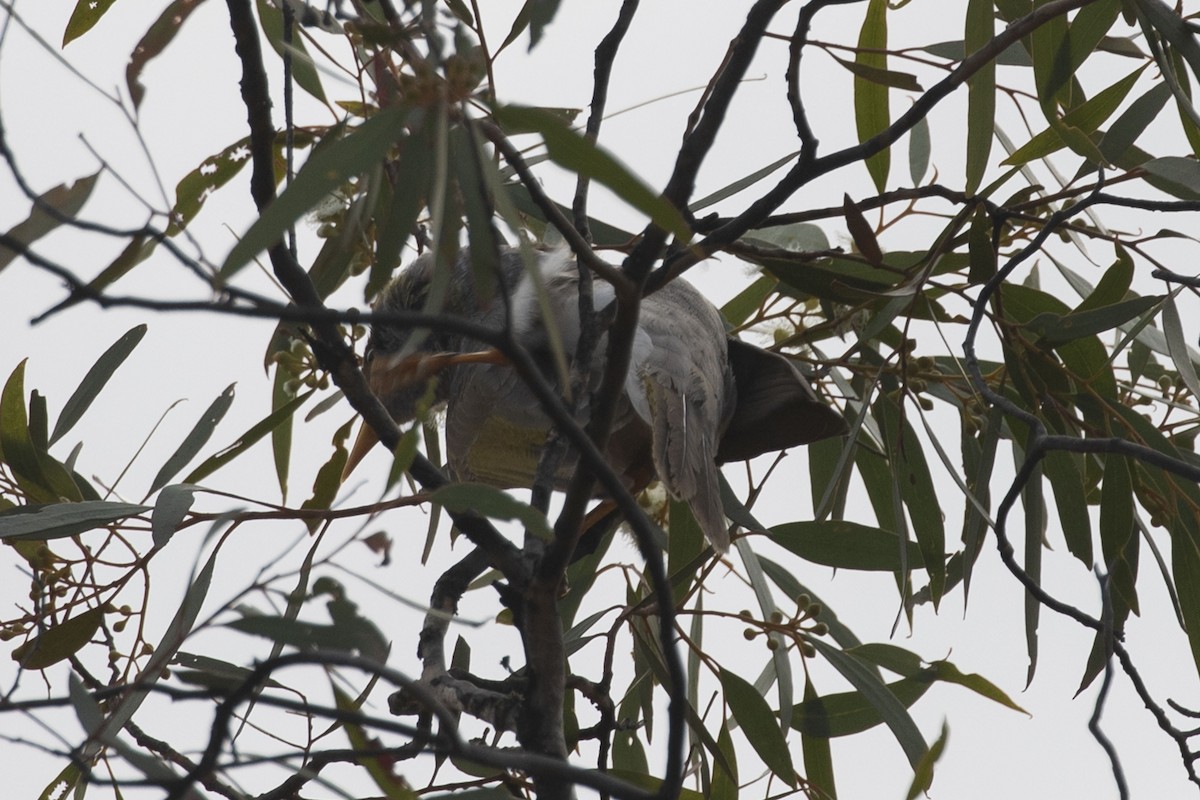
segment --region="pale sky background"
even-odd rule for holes
[[[816,590],[864,641],[892,641],[931,660],[948,658],[965,672],[981,672],[1032,714],[1028,718],[957,687],[937,684],[911,710],[928,742],[947,721],[951,735],[930,795],[936,798],[1115,798],[1107,760],[1086,729],[1098,683],[1072,701],[1092,638],[1088,632],[1043,610],[1039,672],[1028,691],[1020,587],[999,563],[989,538],[964,616],[960,588],[945,600],[939,615],[920,607],[912,630],[891,631],[898,600],[890,575],[837,574],[756,543]],[[54,451],[62,457],[83,437],[82,473],[112,481],[171,403],[181,399],[117,489],[127,499],[138,502],[153,475],[211,400],[236,379],[238,398],[202,456],[227,444],[268,411],[269,388],[261,364],[271,324],[207,315],[172,315],[78,307],[32,329],[27,320],[62,297],[57,281],[19,261],[0,274],[0,379],[28,356],[26,386],[48,396],[52,417],[99,354],[131,326],[148,321],[151,331],[81,423]],[[0,112],[25,178],[39,191],[96,171],[97,163],[80,136],[154,204],[163,205],[135,136],[116,108],[83,84],[14,25],[0,53]],[[245,116],[237,91],[238,69],[223,3],[209,2],[194,14],[170,49],[149,66],[139,126],[170,198],[177,180],[210,155],[245,135]],[[646,0],[627,38],[614,75],[608,109],[613,112],[706,83],[750,3]],[[501,99],[582,108],[590,99],[593,49],[612,24],[619,2],[566,4],[543,44],[529,56],[523,40],[496,63]],[[798,147],[782,93],[786,42],[766,41],[703,172],[695,197],[700,197]],[[1174,747],[1118,674],[1104,717],[1104,730],[1117,746],[1134,798],[1196,797]],[[1127,642],[1156,697],[1200,707],[1195,669],[1147,553],[1139,586],[1145,616],[1130,622]],[[655,187],[669,174],[685,117],[697,100],[694,92],[619,115],[606,123],[601,141]],[[912,774],[895,739],[882,725],[865,734],[833,742],[840,798],[903,798]],[[124,62],[160,4],[118,3],[97,27],[61,55],[106,91],[124,93]],[[361,544],[343,551],[337,561],[419,604],[441,570],[415,563],[426,530],[423,514],[393,512],[368,528],[386,528],[397,542],[394,563],[383,569]],[[825,152],[854,143],[850,82],[841,66],[815,50],[806,57],[805,77],[812,118]],[[252,580],[260,565],[291,547],[303,526],[248,526],[224,552],[209,603],[215,605]],[[413,652],[421,616],[341,572],[329,570],[394,641],[390,665],[413,674],[418,668]],[[199,526],[180,535],[156,562],[148,636],[154,642],[179,602],[202,535]],[[216,262],[252,219],[244,174],[212,198],[190,229]],[[303,501],[316,470],[329,454],[329,436],[351,416],[344,404],[298,430],[289,503]],[[768,525],[809,514],[805,457],[797,451],[773,479],[755,514]],[[1099,607],[1094,580],[1065,550],[1052,513],[1044,583],[1056,594],[1094,612]],[[960,13],[938,15],[944,4],[924,0],[891,15],[894,45],[955,39]],[[961,171],[965,97],[960,91],[933,115],[934,167],[954,186]],[[37,245],[37,250],[91,277],[114,257],[124,243],[60,233]],[[205,299],[201,285],[159,255],[113,291]],[[0,758],[13,797],[34,797],[62,765],[29,749],[3,745]],[[235,465],[204,484],[279,500],[266,442]],[[873,193],[864,168],[854,165],[803,190],[784,210],[839,204],[844,190],[859,198]],[[460,632],[470,639],[480,673],[499,678],[499,657],[522,658],[512,630],[489,623]],[[145,213],[118,183],[105,175],[83,216],[127,227],[142,223]],[[745,644],[734,625],[724,650],[716,627],[706,640],[715,654],[750,681],[768,659],[765,647]],[[16,7],[31,26],[56,47],[74,3],[27,0]],[[689,275],[719,303],[746,284],[747,270],[727,257]],[[201,634],[193,650],[248,661],[267,652],[260,641],[220,631]],[[854,43],[863,6],[823,11],[813,38]],[[161,704],[166,732],[193,727],[197,744],[208,728],[208,707]],[[28,205],[5,170],[0,176],[0,230],[28,214]],[[0,598],[7,611],[23,598],[27,580],[8,556],[0,562]],[[519,2],[482,3],[492,43],[503,40]],[[706,608],[753,607],[737,579],[713,585]],[[49,733],[12,714],[0,716],[2,734],[52,744]],[[591,205],[596,216],[637,229],[639,218],[598,193]],[[495,611],[494,595],[484,591],[466,598],[462,617],[485,622]],[[951,548],[957,540],[961,512],[951,484],[940,486]],[[888,249],[919,248],[927,231],[913,225],[883,238]],[[905,141],[894,151],[891,186],[909,186]],[[1005,492],[1012,456],[1001,445],[992,495]],[[845,690],[824,665],[816,662],[813,677],[822,693]],[[81,737],[71,713],[45,716],[73,743]],[[545,169],[546,188],[567,202],[571,185]],[[330,115],[305,102],[299,121],[326,124]],[[326,92],[333,98],[352,96],[350,85],[325,76]],[[748,749],[738,756],[743,781],[761,766]],[[1073,250],[1072,266],[1094,282],[1101,273]],[[821,224],[832,242],[849,241],[838,219]],[[334,297],[342,306],[361,303],[360,283]],[[378,453],[359,472],[363,479],[387,470]],[[659,760],[666,738],[662,714],[650,754]],[[303,543],[270,571],[292,569],[307,544]],[[465,551],[449,552],[443,536],[433,557],[441,564]],[[360,769],[327,772],[364,787]],[[872,524],[864,503],[852,504],[848,517]],[[330,537],[328,550],[358,529],[352,522]],[[1193,216],[1145,223],[1186,229]],[[65,665],[50,670],[57,695],[65,685]],[[1104,268],[1112,251],[1092,244],[1091,256]],[[22,696],[42,691],[34,675],[24,676]],[[369,502],[379,490],[360,487],[350,503]],[[247,269],[243,283],[267,291],[267,282]],[[0,657],[0,685],[10,686],[13,669]],[[1008,133],[1025,141],[1002,100]],[[783,15],[771,30],[790,33],[793,15]],[[892,92],[893,113],[908,107],[904,92]],[[197,506],[225,509],[226,501],[206,498]],[[621,599],[619,578],[610,575],[611,598]],[[1184,315],[1190,341],[1196,336],[1193,313]],[[798,736],[791,736],[797,766],[802,765]],[[925,353],[942,345],[924,333]],[[309,237],[300,261],[316,253]],[[758,783],[743,796],[762,795]],[[717,210],[738,208],[738,197]],[[319,605],[305,614],[321,620]]]

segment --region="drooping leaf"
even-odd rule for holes
[[[319,75],[294,22],[290,38],[285,40],[285,25],[283,12],[277,5],[266,0],[256,0],[258,15],[264,34],[274,50],[282,57],[290,54],[292,75],[295,83],[323,104],[327,101]]]
[[[889,89],[880,83],[856,75],[854,81],[854,101],[857,130],[859,143],[865,142],[884,130],[890,125]],[[887,0],[869,0],[858,42],[859,51],[856,55],[856,62],[862,66],[887,71]],[[890,151],[885,149],[865,160],[866,165],[877,190],[882,192],[886,187],[890,163]]]
[[[161,53],[173,40],[187,18],[204,0],[173,0],[145,33],[132,52],[126,68],[126,84],[135,110],[139,107],[144,96],[145,89],[140,80],[141,75],[147,63]]]
[[[1057,449],[1047,453],[1043,461],[1043,470],[1051,485],[1055,498],[1055,505],[1063,534],[1068,550],[1090,570],[1094,564],[1091,519],[1087,506],[1083,478],[1071,454]]]
[[[913,781],[906,796],[906,800],[914,800],[923,794],[927,793],[933,783],[933,767],[943,754],[948,738],[949,732],[948,725],[943,722],[940,734],[923,758],[915,767]]]
[[[35,438],[31,429],[31,419],[27,412],[25,404],[24,374],[26,361],[20,361],[0,392],[0,457],[9,468],[18,485],[33,502],[47,504],[67,500],[82,500],[82,493],[68,470],[46,452],[44,433]]]
[[[820,796],[836,800],[836,783],[829,737],[802,734],[802,749],[807,783],[816,789]],[[806,677],[803,706],[807,707],[811,704],[819,704],[820,700],[810,678]]]
[[[909,132],[909,158],[910,176],[914,186],[920,186],[928,171],[932,149],[929,123],[927,117],[922,117]]]
[[[796,776],[789,749],[778,722],[762,695],[749,683],[730,671],[720,668],[720,679],[726,702],[731,712],[759,757],[775,776],[794,788],[796,784]]]
[[[226,281],[259,253],[275,245],[291,225],[346,181],[375,167],[402,132],[402,127],[408,112],[397,106],[380,111],[346,136],[315,151],[285,190],[263,212],[229,253],[220,269],[219,276]]]
[[[349,453],[345,445],[355,420],[350,420],[338,429],[332,437],[333,452],[330,457],[320,468],[314,482],[311,496],[302,503],[300,508],[325,510],[330,508],[341,485],[341,478]],[[312,519],[305,521],[309,531],[313,533],[320,529],[321,523],[317,520]]]
[[[883,252],[876,238],[874,229],[848,194],[843,194],[843,211],[846,221],[848,230],[858,250],[872,266],[880,266],[883,261]]]
[[[974,193],[980,185],[988,164],[994,134],[996,91],[995,81],[996,61],[992,60],[968,78],[968,103],[966,149],[966,178],[965,189],[968,194]],[[965,52],[974,53],[986,44],[993,36],[995,26],[992,0],[969,0],[965,17]]]
[[[911,765],[915,767],[925,755],[927,747],[913,720],[902,703],[874,673],[855,657],[835,648],[816,638],[807,639],[827,661],[860,692],[880,714],[900,744]]]

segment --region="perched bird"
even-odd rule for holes
[[[657,477],[674,497],[687,502],[709,542],[721,553],[728,548],[729,536],[720,496],[717,465],[845,433],[844,419],[817,396],[789,359],[728,336],[719,311],[690,284],[678,278],[642,300],[631,361],[606,453],[610,465],[635,492]],[[446,448],[453,477],[507,488],[531,485],[551,422],[513,368],[462,335],[433,331],[409,344],[412,330],[376,325],[371,332],[364,365],[370,385],[398,424],[411,420],[426,389],[425,376],[438,369],[435,402],[446,406]],[[496,290],[508,294],[508,304],[499,295],[484,303],[475,281],[469,253],[461,252],[444,287],[441,310],[498,329],[511,311],[513,336],[532,354],[549,380],[557,382],[552,347],[555,332],[568,359],[573,355],[580,334],[578,269],[566,250],[537,253],[538,280],[530,276],[519,249],[501,251]],[[424,309],[433,285],[434,259],[426,253],[401,272],[382,292],[374,308],[379,312]],[[347,464],[346,475],[376,441],[365,425]],[[593,284],[594,308],[601,310],[615,297],[611,286],[597,278]],[[556,478],[561,489],[574,466],[575,458],[566,458]],[[607,340],[600,338],[591,375],[598,376]]]

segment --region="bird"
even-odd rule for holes
[[[605,459],[631,491],[639,491],[656,477],[673,497],[687,503],[709,543],[722,554],[731,542],[720,496],[719,465],[839,435],[846,432],[844,417],[820,398],[790,359],[729,335],[719,311],[691,284],[678,277],[642,299],[629,368],[616,409]],[[444,407],[447,464],[453,478],[505,488],[530,487],[552,423],[535,397],[506,360],[480,342],[442,330],[417,331],[393,325],[374,324],[364,354],[364,369],[369,385],[398,425],[415,419],[421,401],[428,402],[427,379],[437,374],[432,406]],[[381,292],[373,307],[376,313],[425,310],[456,315],[497,331],[510,324],[513,339],[526,348],[550,382],[560,384],[555,353],[574,354],[581,331],[579,266],[568,249],[528,250],[502,248],[492,271],[496,286],[482,288],[468,248],[462,249],[444,279],[435,281],[437,262],[432,253],[423,254],[402,270]],[[364,424],[342,474],[348,476],[377,440]],[[597,277],[593,282],[593,307],[602,312],[616,297],[612,286]],[[594,385],[600,374],[606,339],[601,335],[588,373]],[[564,488],[576,461],[566,457],[555,477],[557,488]],[[580,413],[587,415],[587,398],[581,398]]]

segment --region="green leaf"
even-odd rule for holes
[[[887,87],[916,92],[923,92],[924,90],[914,74],[875,67],[864,63],[852,62],[834,55],[833,58],[854,75],[868,81]]]
[[[873,571],[900,571],[900,548],[907,548],[907,563],[910,568],[922,564],[921,550],[916,542],[902,541],[894,532],[842,520],[785,523],[770,529],[772,540],[799,556],[811,562],[838,568]]]
[[[295,413],[316,390],[309,389],[274,410],[264,418],[249,428],[230,445],[211,456],[199,465],[182,482],[189,484],[197,483],[239,456],[267,435],[275,430],[285,422],[291,420]]]
[[[20,506],[0,513],[0,539],[28,539],[45,540],[73,536],[151,510],[150,506],[108,501],[82,501],[47,505]]]
[[[1120,107],[1146,67],[1142,66],[1073,109],[1063,117],[1062,123],[1086,134],[1093,134]],[[1051,127],[1039,133],[1001,163],[1008,165],[1022,165],[1038,158],[1042,158],[1067,146],[1067,142],[1061,138],[1059,129]]]
[[[806,700],[793,708],[792,727],[806,737],[833,738],[857,734],[884,723],[882,712],[859,691],[852,691],[809,698],[806,693]],[[924,695],[934,681],[932,670],[926,670],[914,678],[906,678],[887,684],[884,688],[905,708],[909,708]]]
[[[288,415],[276,426],[271,431],[272,454],[277,478],[281,493],[281,502],[286,504],[294,422],[294,415]],[[295,396],[294,392],[289,390],[288,384],[294,376],[281,364],[276,363],[272,385],[272,409],[276,410],[284,407],[292,401]]]
[[[149,493],[153,493],[167,484],[193,459],[209,440],[216,427],[229,409],[233,401],[235,384],[230,384],[209,406],[177,449],[159,470],[150,487]]]
[[[62,42],[63,47],[90,30],[109,9],[116,0],[78,0],[65,29]]]
[[[7,236],[26,246],[31,244],[60,226],[61,220],[43,209],[49,207],[68,219],[75,217],[86,202],[95,186],[100,173],[98,172],[77,180],[69,186],[61,183],[39,196],[27,218],[7,231]],[[0,246],[0,272],[20,255],[19,251]],[[81,0],[81,6],[88,0]]]
[[[1123,168],[1130,169],[1140,164],[1141,160],[1135,164],[1128,160],[1128,156],[1135,150],[1134,144],[1152,122],[1158,117],[1171,94],[1170,87],[1164,83],[1158,83],[1131,104],[1113,123],[1100,140],[1099,147],[1105,158]]]
[[[1017,704],[1005,693],[985,678],[975,673],[962,673],[957,666],[945,660],[932,662],[931,667],[935,672],[936,679],[942,681],[959,685],[969,689],[979,695],[1014,710],[1028,715],[1027,711]]]
[[[50,626],[13,650],[11,656],[24,669],[43,670],[73,655],[88,644],[98,629],[103,617],[103,610],[98,607],[83,612],[63,622]]]
[[[732,196],[757,183],[775,172],[782,167],[794,163],[801,151],[794,151],[726,186],[689,204],[689,211],[694,213],[717,203]]]
[[[1200,544],[1194,531],[1180,530],[1172,535],[1171,557],[1173,574],[1179,596],[1180,606],[1183,615],[1194,664],[1200,669]]]
[[[921,117],[909,132],[909,158],[910,176],[915,187],[920,185],[929,168],[931,152],[931,143],[929,123],[927,117]]]
[[[560,166],[576,174],[598,182],[634,208],[646,215],[658,226],[674,235],[682,244],[691,240],[691,231],[678,209],[652,189],[607,151],[569,127],[560,116],[544,109],[510,105],[497,109],[494,113],[496,120],[511,133],[535,132],[542,136],[551,159]]]
[[[419,795],[410,788],[404,778],[395,771],[396,761],[394,757],[372,752],[378,749],[378,742],[367,734],[362,725],[349,720],[343,720],[340,724],[346,734],[352,750],[363,754],[356,759],[359,765],[363,767],[384,797],[390,800],[417,800]],[[331,688],[334,694],[336,708],[344,712],[360,712],[361,705],[334,683],[331,675]]]
[[[262,0],[255,0],[262,29],[269,43],[281,58],[290,52],[292,77],[299,86],[323,104],[327,101],[317,70],[305,46],[303,38],[298,33],[299,26],[294,22],[290,43],[284,40],[284,22],[282,10],[275,4]]]
[[[887,128],[890,124],[889,89],[885,86],[857,75],[854,80],[854,102],[858,139],[860,143],[867,141]],[[887,71],[887,61],[887,0],[870,0],[858,41],[859,51],[856,55],[856,63],[869,68]],[[890,150],[884,149],[866,160],[866,165],[877,190],[882,192],[886,187],[890,163]]]
[[[745,733],[747,739],[759,757],[775,776],[794,788],[796,787],[796,775],[787,743],[773,712],[761,694],[748,682],[722,667],[720,671],[720,679],[726,702],[734,718]]]
[[[1042,481],[1042,467],[1039,463],[1023,486],[1020,495],[1024,511],[1024,569],[1029,578],[1037,585],[1041,584],[1044,541],[1046,525],[1046,517]],[[1041,602],[1030,593],[1024,592],[1024,618],[1027,656],[1028,656],[1027,687],[1032,681],[1036,671],[1039,650],[1038,629],[1040,620]],[[1024,459],[1024,450],[1014,441],[1013,446],[1014,467],[1019,469]]]
[[[718,759],[714,759],[712,774],[712,787],[709,796],[713,800],[737,800],[739,783],[737,770],[736,751],[728,724],[722,724],[719,729],[717,741],[718,747],[725,758],[723,762]]]
[[[1167,156],[1153,159],[1142,164],[1141,167],[1148,175],[1159,179],[1175,190],[1171,192],[1186,199],[1193,199],[1200,194],[1200,163],[1194,159],[1176,156]],[[1181,189],[1184,194],[1177,194]]]
[[[883,252],[876,238],[874,229],[848,194],[843,194],[843,213],[846,220],[848,230],[858,251],[872,266],[877,267],[883,263]]]
[[[966,47],[964,41],[960,40],[941,42],[924,46],[922,50],[935,56],[955,61],[962,61],[966,55]],[[1033,63],[1028,53],[1022,44],[1018,42],[1007,47],[995,60],[996,65],[1023,67],[1031,67]],[[994,30],[994,25],[989,29]]]
[[[156,547],[164,547],[174,534],[193,504],[195,492],[201,488],[187,483],[168,485],[161,490],[155,504],[151,517],[151,524],[153,543]]]
[[[995,81],[996,61],[992,60],[982,67],[968,79],[968,103],[966,149],[966,193],[971,194],[977,192],[987,168],[995,129]],[[965,17],[965,50],[973,54],[990,41],[994,34],[995,26],[992,0],[969,0]]]
[[[291,225],[348,180],[375,167],[402,133],[402,128],[408,112],[401,107],[392,107],[381,111],[344,137],[316,150],[300,170],[290,185],[270,204],[229,253],[219,272],[220,279],[228,280],[254,257],[278,243]]]
[[[530,46],[530,51],[538,44],[558,10],[561,0],[529,0],[530,15],[529,17],[531,37]]]
[[[802,735],[802,748],[807,784],[815,789],[819,797],[836,800],[836,785],[829,736]],[[810,679],[806,676],[803,706],[820,701]],[[794,711],[793,720],[798,712]]]
[[[177,668],[171,670],[172,676],[184,682],[226,692],[230,692],[238,688],[253,676],[252,670],[216,658],[180,651],[175,654],[171,661],[172,666]],[[285,687],[276,680],[267,678],[260,684],[265,687],[281,689]]]
[[[1043,460],[1043,470],[1053,489],[1061,529],[1069,551],[1074,555],[1090,570],[1094,565],[1091,519],[1087,506],[1083,478],[1075,458],[1070,453],[1060,450],[1050,450]]]
[[[939,760],[944,751],[948,738],[949,731],[947,725],[944,721],[938,738],[914,769],[914,777],[905,800],[914,800],[921,795],[926,793],[932,784],[934,764]]]
[[[1114,597],[1135,613],[1140,613],[1136,587],[1136,570],[1139,539],[1135,526],[1133,488],[1129,465],[1125,457],[1109,453],[1105,458],[1103,480],[1101,486],[1099,530],[1104,564],[1108,573],[1110,590]]]
[[[1162,316],[1163,328],[1171,358],[1184,384],[1195,397],[1200,397],[1200,381],[1188,346],[1184,337],[1180,315],[1175,300],[1178,291],[1167,296]]]
[[[1053,347],[1111,330],[1143,315],[1163,302],[1163,296],[1141,296],[1110,305],[1062,315],[1047,313],[1039,314],[1027,323],[1027,330],[1040,336],[1042,342]]]
[[[916,767],[928,750],[918,729],[902,703],[874,673],[855,657],[835,648],[816,638],[810,637],[807,639],[828,662],[859,691],[880,714],[889,727],[904,751],[911,765]]]
[[[473,512],[489,518],[503,520],[517,520],[529,531],[546,540],[553,539],[553,532],[544,514],[531,506],[518,500],[502,490],[482,484],[469,482],[448,485],[437,490],[430,497],[431,501],[453,512]]]
[[[408,237],[415,228],[430,191],[433,178],[433,167],[436,158],[433,126],[428,124],[417,126],[413,133],[404,139],[395,168],[395,174],[403,177],[393,183],[384,181],[380,206],[375,218],[377,226],[375,256],[365,293],[371,299],[385,286],[400,263]]]
[[[974,211],[968,234],[968,250],[970,257],[970,264],[968,279],[971,285],[979,285],[987,282],[996,272],[998,258],[993,240],[994,222],[985,205],[981,204]]]
[[[25,405],[24,373],[26,361],[20,361],[0,392],[0,460],[9,467],[18,485],[35,503],[53,503],[63,500],[81,500],[82,496],[69,471],[60,463],[45,452],[44,445],[40,446],[32,435]]]
[[[145,89],[140,80],[141,73],[148,62],[161,53],[174,38],[189,15],[201,4],[204,0],[173,0],[146,32],[133,50],[126,68],[126,84],[135,110],[139,107],[144,96]]]
[[[301,504],[301,508],[326,510],[330,508],[341,485],[341,477],[349,454],[345,444],[355,420],[350,420],[338,429],[332,437],[333,453],[318,471],[313,484],[312,495]],[[310,519],[305,521],[310,533],[314,533],[321,528],[320,520]]]
[[[726,303],[721,309],[721,313],[732,326],[739,326],[746,322],[762,305],[766,299],[776,288],[778,281],[774,278],[766,275],[758,277],[755,281]]]
[[[945,560],[945,524],[937,499],[937,495],[921,442],[895,402],[883,395],[875,404],[873,413],[882,428],[892,473],[912,523],[912,528],[922,554],[922,560],[929,575],[930,587],[935,608],[945,588],[946,573]]]
[[[144,336],[147,330],[146,324],[139,324],[128,331],[104,352],[86,374],[61,411],[49,440],[50,444],[55,443],[73,427],[87,410],[115,372],[124,362]]]
[[[175,194],[176,198],[167,230],[168,235],[174,235],[183,229],[197,215],[209,196],[238,174],[250,159],[248,136],[230,145],[219,152],[207,158],[178,182]]]

